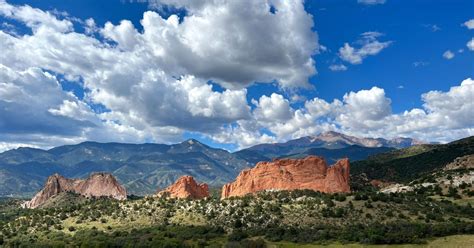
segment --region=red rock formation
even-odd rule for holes
[[[31,200],[24,203],[22,207],[31,208],[36,208],[40,206],[53,196],[63,192],[72,192],[88,197],[100,197],[102,196],[114,198],[120,200],[124,200],[127,196],[125,188],[121,186],[111,174],[105,173],[93,173],[86,180],[78,179],[68,179],[58,174],[54,174],[49,177],[43,189],[34,196]]]
[[[271,162],[260,162],[253,168],[242,171],[233,183],[230,183],[223,186],[221,197],[225,198],[233,196],[242,196],[251,193],[267,190],[284,190],[307,189],[329,193],[342,192],[350,192],[349,179],[349,163],[348,159],[339,160],[335,165],[328,167],[323,158],[314,156],[309,156],[303,159],[287,159],[275,160]]]
[[[158,196],[166,196],[174,198],[200,199],[202,198],[209,197],[209,192],[208,185],[204,183],[198,185],[192,176],[182,176],[173,184],[158,193]]]

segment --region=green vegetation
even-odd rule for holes
[[[455,158],[474,152],[474,137],[443,145],[419,146],[378,155],[352,165],[352,177],[356,179],[354,192],[347,194],[327,194],[306,190],[261,192],[257,194],[220,200],[217,188],[211,188],[211,198],[200,200],[169,199],[161,197],[130,197],[125,202],[105,198],[89,199],[69,193],[64,193],[52,198],[41,209],[21,209],[21,199],[0,199],[0,246],[11,247],[160,247],[289,247],[297,246],[314,247],[321,245],[358,247],[366,245],[396,244],[400,247],[423,247],[428,244],[433,247],[448,247],[452,244],[461,246],[474,240],[474,187],[472,183],[474,172],[472,168],[445,170],[440,169]],[[359,182],[367,183],[371,178],[405,183],[382,193],[373,187]]]
[[[122,202],[103,198],[70,200],[74,195],[61,196],[68,201],[55,199],[56,208],[24,209],[18,208],[21,201],[12,199],[2,200],[0,204],[0,240],[7,247],[31,246],[118,247],[126,247],[138,244],[148,247],[199,247],[208,246],[221,247],[225,245],[229,247],[263,247],[267,244],[317,244],[340,243],[385,244],[424,243],[435,237],[459,234],[474,234],[474,209],[471,204],[462,204],[458,201],[470,198],[465,192],[472,189],[472,185],[457,186],[449,185],[457,191],[457,196],[446,194],[431,185],[410,192],[385,194],[372,191],[361,191],[349,194],[325,194],[308,190],[267,192],[262,192],[252,196],[236,197],[220,201],[215,197],[196,201],[150,197],[130,199]]]
[[[389,248],[450,248],[471,247],[474,242],[474,235],[452,235],[452,236],[437,238],[429,240],[426,244],[414,244],[390,245]],[[306,248],[322,248],[320,247],[329,248],[358,248],[367,247],[367,245],[363,244],[355,244],[351,243],[349,244],[335,243],[320,245],[322,244],[309,244],[301,245],[288,242],[272,242],[267,245],[267,247],[272,248],[291,248],[295,247]],[[371,245],[368,247],[378,248],[384,247],[387,248],[387,245]]]
[[[470,154],[474,154],[474,136],[443,145],[425,145],[412,147],[375,155],[366,160],[361,161],[357,161],[351,164],[351,175],[356,178],[363,174],[369,179],[380,179],[385,181],[398,182],[408,182],[441,168],[458,157]]]

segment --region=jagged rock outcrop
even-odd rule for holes
[[[48,177],[47,181],[43,189],[39,192],[29,201],[25,202],[22,206],[26,208],[37,208],[53,197],[63,192],[72,192],[87,197],[102,197],[102,196],[114,198],[120,200],[124,200],[128,197],[125,188],[119,184],[115,177],[108,173],[93,173],[86,179],[68,179],[56,173]]]
[[[374,179],[369,182],[369,183],[376,188],[380,188],[379,189],[387,187],[394,184],[394,183],[381,180],[375,179]]]
[[[204,183],[200,184],[197,183],[192,176],[181,176],[176,182],[165,189],[157,193],[158,196],[165,196],[173,198],[201,199],[209,196],[209,190],[208,185]]]
[[[234,182],[224,185],[222,189],[221,198],[227,198],[233,196],[242,196],[251,193],[267,190],[284,190],[307,189],[329,193],[342,192],[350,192],[349,179],[349,171],[350,167],[348,158],[337,161],[335,165],[328,167],[324,159],[316,156],[309,156],[303,159],[285,159],[275,160],[271,162],[259,162],[254,168],[245,170],[241,172]]]

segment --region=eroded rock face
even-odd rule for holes
[[[469,154],[471,155],[467,155],[460,157],[456,158],[453,162],[450,163],[445,166],[444,170],[449,170],[466,169],[470,169],[474,168],[474,154]]]
[[[175,198],[199,199],[206,198],[204,197],[209,197],[209,190],[208,185],[204,183],[200,184],[197,183],[192,176],[181,176],[176,182],[165,189],[157,193],[158,196],[165,196]]]
[[[339,160],[335,165],[328,167],[323,158],[315,156],[309,156],[303,159],[282,159],[269,162],[259,162],[254,168],[245,170],[241,172],[234,182],[224,185],[222,189],[221,198],[227,198],[233,196],[242,196],[251,193],[267,190],[284,190],[307,189],[329,193],[342,192],[350,192],[349,179],[349,171],[350,167],[348,159]]]
[[[86,179],[68,179],[58,174],[54,174],[49,177],[43,189],[39,192],[29,201],[25,202],[22,206],[26,208],[36,208],[40,206],[48,200],[62,192],[71,192],[82,195],[86,197],[102,197],[102,196],[114,198],[120,200],[124,200],[128,197],[125,188],[119,184],[115,177],[108,173],[93,173]]]
[[[375,179],[374,179],[369,182],[372,186],[373,186],[380,189],[383,188],[387,187],[394,184],[394,183],[389,182],[381,180]]]

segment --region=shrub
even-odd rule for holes
[[[255,248],[265,248],[266,246],[266,244],[264,240],[260,238],[254,240],[248,239],[246,239],[240,242],[240,246],[242,247]]]
[[[336,194],[334,198],[335,198],[336,201],[342,202],[346,200],[346,195],[342,194]]]
[[[461,198],[459,194],[458,195],[458,191],[457,189],[453,187],[449,187],[448,192],[448,196],[451,197],[459,199]]]
[[[235,230],[228,236],[228,240],[231,241],[240,241],[248,237],[248,234],[240,230]]]

